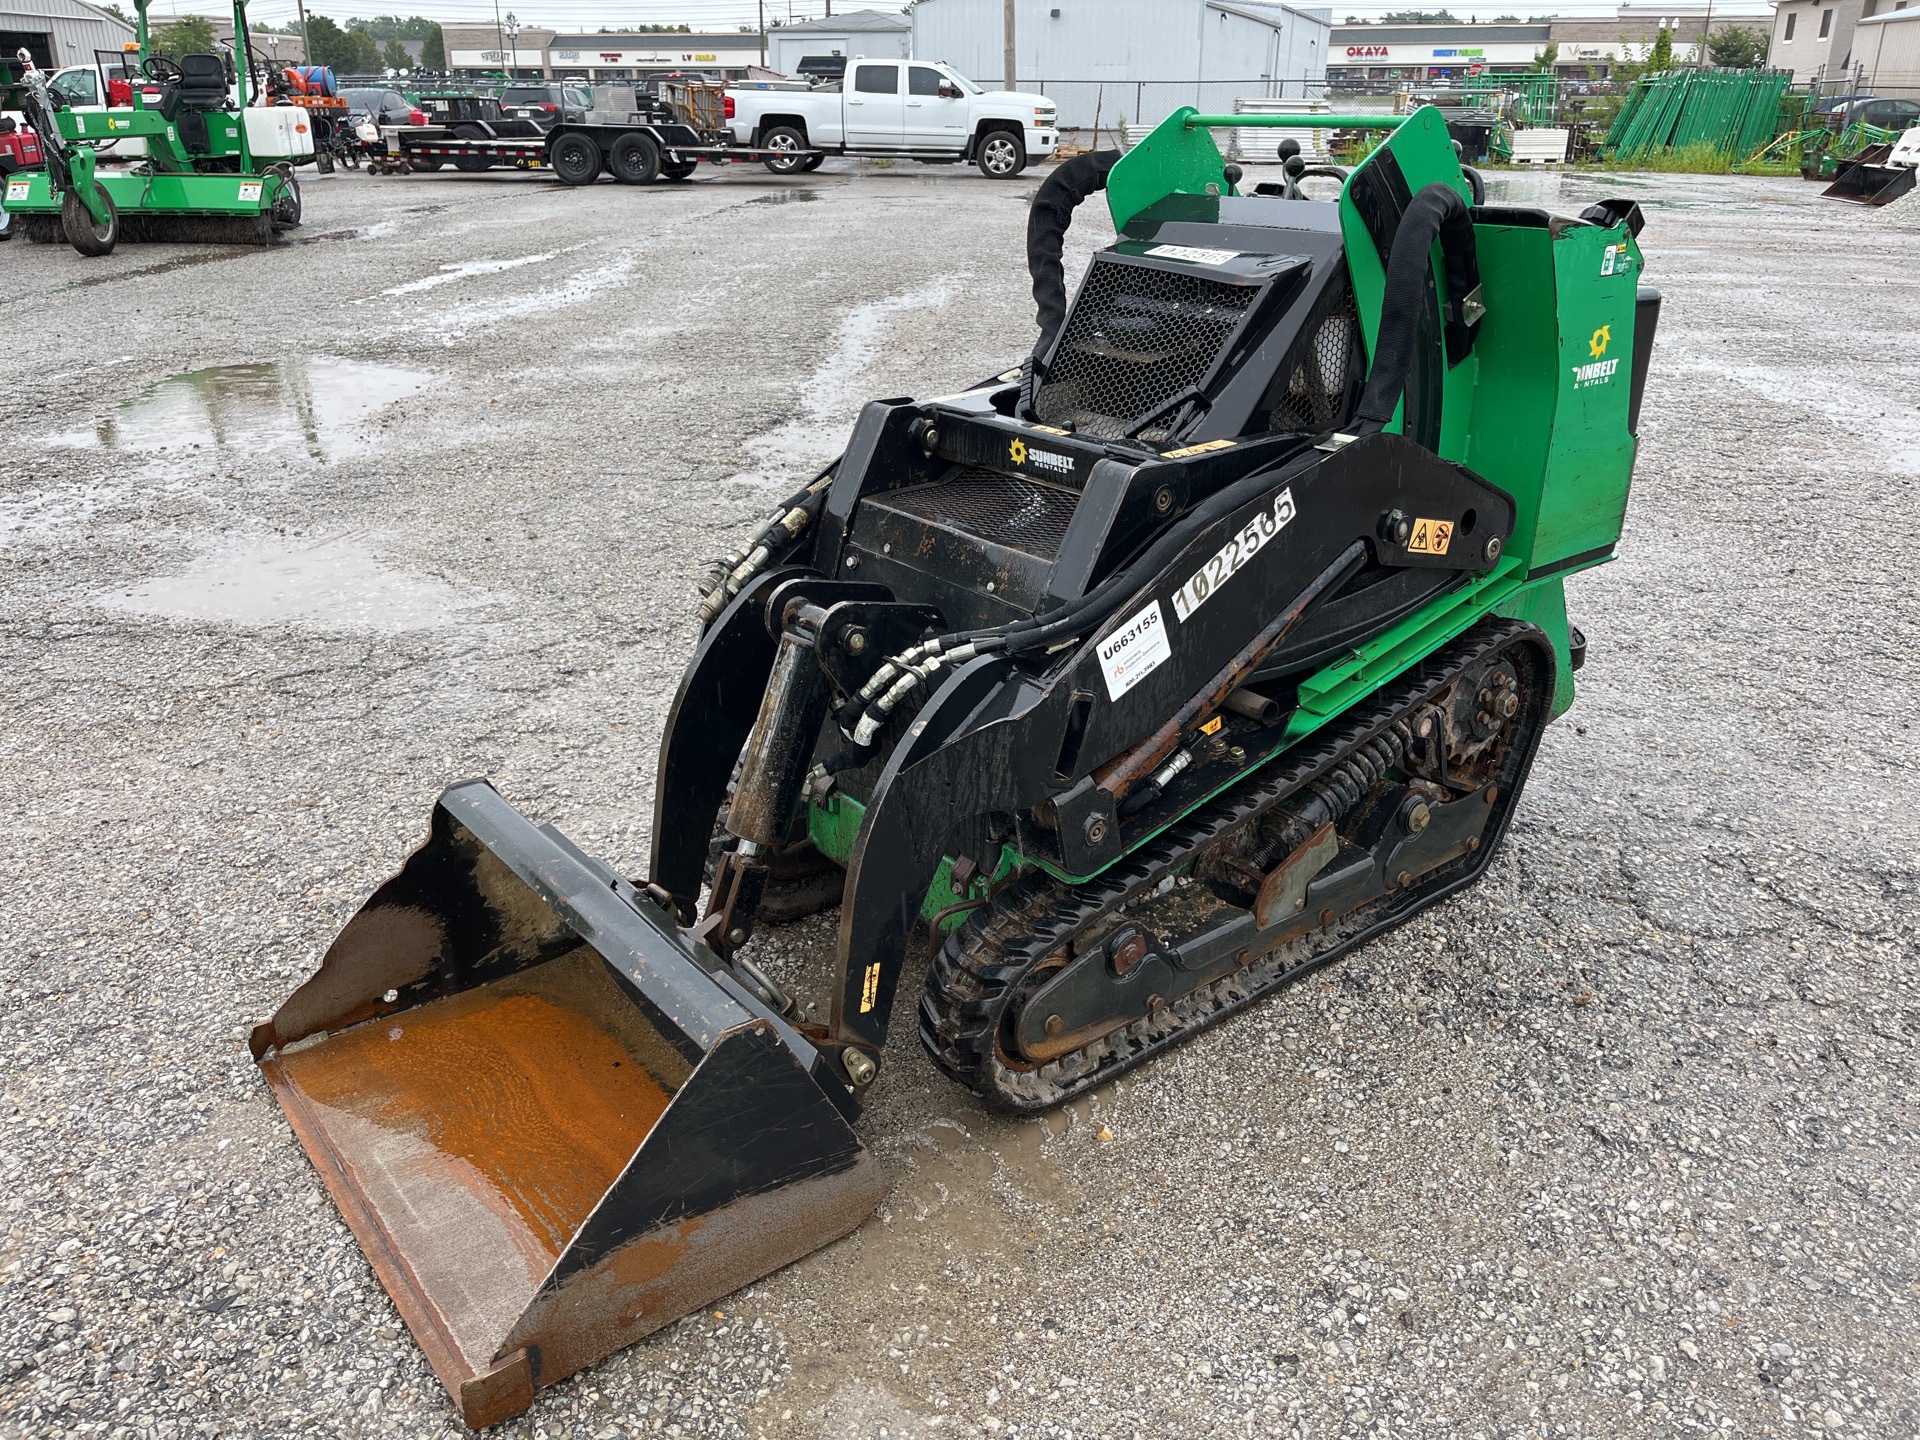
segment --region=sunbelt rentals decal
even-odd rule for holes
[[[1069,475],[1074,471],[1074,461],[1070,456],[1029,445],[1024,439],[1016,437],[1011,442],[1009,448],[1009,460],[1016,466],[1025,466],[1040,470]]]
[[[1573,366],[1574,389],[1582,389],[1611,382],[1619,365],[1619,358],[1603,358],[1610,343],[1610,325],[1603,325],[1594,331],[1589,342],[1590,359],[1585,363]]]

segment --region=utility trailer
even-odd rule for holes
[[[587,185],[606,172],[624,184],[648,184],[660,178],[686,179],[699,162],[765,161],[772,152],[760,146],[735,144],[726,126],[731,102],[717,87],[671,86],[669,96],[659,100],[626,86],[593,86],[593,106],[581,120],[564,120],[538,136],[478,138],[447,125],[383,129],[388,150],[377,170],[390,173],[437,169],[449,162],[466,171],[489,168],[548,169],[569,186]]]

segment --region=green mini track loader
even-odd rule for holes
[[[293,166],[313,156],[312,124],[299,108],[250,106],[251,75],[244,0],[233,3],[235,51],[170,57],[151,52],[146,0],[136,0],[138,49],[126,59],[126,80],[130,103],[83,111],[67,107],[24,51],[23,109],[45,152],[45,168],[8,176],[2,204],[32,242],[50,243],[64,236],[83,256],[106,256],[121,240],[267,244],[278,231],[300,223],[301,197]],[[132,139],[145,141],[146,158],[126,169],[97,165],[96,144]]]
[[[619,875],[474,780],[441,795],[427,841],[352,919],[315,972],[251,1038],[254,1056],[382,1281],[470,1425],[502,1421],[572,1371],[859,1226],[888,1187],[856,1124],[904,995],[933,1064],[991,1106],[1031,1112],[1080,1094],[1399,925],[1484,874],[1508,829],[1547,724],[1570,706],[1586,643],[1566,618],[1566,578],[1612,558],[1622,527],[1660,296],[1640,283],[1637,206],[1602,201],[1575,217],[1477,202],[1437,109],[1403,117],[1172,116],[1129,153],[1080,156],[1056,168],[1035,197],[1028,237],[1040,338],[1026,359],[955,395],[870,402],[840,459],[775,511],[715,573],[660,747],[649,873]],[[1328,202],[1300,198],[1291,180],[1243,195],[1208,126],[1388,129]],[[761,927],[837,905],[837,979],[820,1010],[799,1008],[751,942]],[[1068,302],[1060,255],[1075,206],[1103,189],[1117,231]]]

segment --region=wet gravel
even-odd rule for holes
[[[1915,813],[1920,286],[1910,239],[1789,180],[1520,176],[1496,184],[1570,214],[1599,193],[1632,193],[1647,208],[1649,275],[1668,295],[1622,558],[1570,587],[1591,647],[1576,710],[1551,732],[1503,854],[1477,889],[1043,1124],[992,1118],[934,1073],[901,1023],[862,1131],[900,1176],[893,1198],[854,1236],[546,1393],[506,1434],[536,1437],[1787,1436],[1920,1434]],[[245,1055],[244,1039],[415,842],[441,785],[476,774],[622,868],[642,867],[657,729],[691,638],[691,587],[780,487],[829,457],[864,397],[954,390],[1016,358],[1030,325],[1021,257],[1027,181],[836,163],[801,183],[746,172],[692,185],[576,192],[521,176],[316,180],[298,242],[268,253],[128,247],[102,262],[15,241],[0,250],[17,313],[0,514],[0,1178],[0,1435],[456,1435],[460,1427]],[[831,933],[817,918],[766,940],[769,963],[817,966]]]

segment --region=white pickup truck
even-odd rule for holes
[[[1057,106],[1044,95],[985,91],[946,64],[910,60],[850,59],[841,87],[811,90],[731,88],[726,92],[729,125],[735,142],[775,152],[763,162],[777,175],[816,168],[825,154],[891,156],[943,163],[972,160],[988,178],[1003,179],[1018,175],[1030,161],[1051,155],[1057,143]]]

